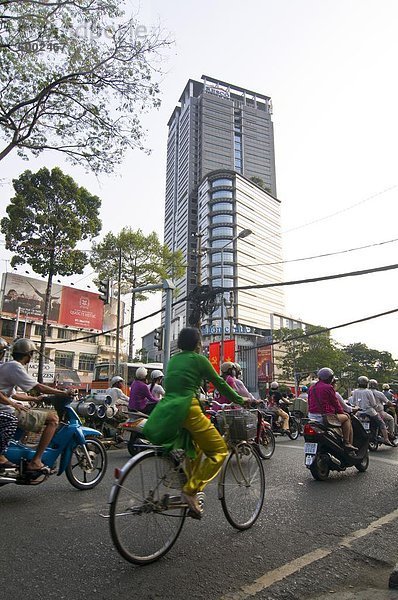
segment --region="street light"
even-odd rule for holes
[[[240,233],[235,236],[230,240],[226,244],[220,248],[221,258],[221,278],[220,276],[221,285],[222,290],[224,286],[224,249],[230,245],[236,240],[245,238],[252,234],[252,230],[248,229],[243,229]],[[224,297],[224,291],[222,291],[221,312],[221,337],[220,360],[220,364],[222,364],[224,360],[224,310],[225,306]]]

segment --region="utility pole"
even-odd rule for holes
[[[119,367],[120,341],[120,323],[121,301],[121,282],[122,260],[122,250],[120,246],[119,250],[118,265],[117,291],[117,320],[116,339],[115,373],[118,373]]]

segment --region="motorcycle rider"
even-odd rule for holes
[[[382,433],[384,443],[389,446],[394,446],[389,439],[386,425],[382,418],[378,413],[376,409],[376,401],[373,393],[368,387],[369,379],[365,376],[360,376],[357,381],[358,385],[358,388],[354,389],[352,393],[352,398],[351,402],[356,406],[359,406],[360,410],[365,413],[377,428],[380,427],[381,435]]]
[[[104,393],[112,398],[112,402],[110,406],[114,407],[118,405],[128,406],[129,397],[123,393],[122,388],[123,388],[124,380],[121,376],[116,375],[112,378],[110,382],[110,387]]]
[[[150,377],[151,379],[151,384],[149,385],[149,389],[153,396],[159,400],[164,397],[165,391],[161,384],[164,376],[162,370],[154,369],[151,373]]]
[[[5,451],[17,428],[18,419],[13,413],[13,408],[18,411],[22,410],[23,405],[11,398],[7,398],[4,394],[0,392],[0,470],[3,470],[7,468],[15,468],[14,464],[7,460],[3,454]],[[0,361],[4,358],[6,350],[9,348],[8,344],[4,338],[0,338]]]
[[[13,360],[7,362],[0,365],[0,390],[11,400],[17,386],[25,392],[32,390],[41,394],[48,394],[69,397],[73,394],[73,390],[65,391],[45,385],[36,381],[25,369],[37,349],[34,343],[26,338],[19,338],[12,345],[12,351]],[[40,471],[48,474],[49,468],[42,463],[41,458],[55,433],[59,421],[57,414],[53,411],[25,409],[20,409],[11,402],[12,410],[17,409],[18,427],[26,431],[39,432],[44,428],[34,455],[32,459],[26,466],[26,471]],[[29,401],[35,402],[35,398],[29,396]]]
[[[383,393],[385,396],[387,400],[387,402],[385,401],[386,412],[391,415],[393,416],[394,420],[395,426],[397,426],[397,411],[396,402],[392,393],[390,389],[390,387],[388,383],[384,383],[382,387],[383,391]]]
[[[235,363],[228,361],[221,364],[221,368],[220,366],[221,376],[226,382],[233,390],[237,391],[236,384],[236,374]],[[232,404],[230,400],[224,394],[220,394],[214,398],[219,404]],[[212,403],[211,408],[215,411],[221,410],[217,404]]]
[[[279,385],[277,381],[273,381],[270,386],[270,391],[267,403],[267,410],[282,419],[282,431],[284,432],[289,431],[289,414],[280,408],[280,403],[283,399],[281,392],[279,390]]]
[[[308,386],[302,386],[301,389],[301,391],[298,397],[303,399],[307,401],[308,401]]]
[[[239,363],[234,363],[235,367],[236,376],[235,381],[235,388],[238,393],[241,396],[250,400],[250,404],[254,406],[261,402],[254,397],[247,389],[242,380],[242,369]]]
[[[137,368],[135,375],[135,379],[132,383],[130,389],[130,398],[128,407],[129,411],[139,411],[149,415],[159,401],[150,391],[146,382],[148,373],[147,369],[144,366]]]
[[[323,367],[318,372],[318,381],[310,387],[308,400],[309,410],[309,418],[323,423],[323,414],[334,414],[340,422],[342,430],[344,447],[349,451],[358,450],[352,445],[353,437],[353,433],[351,421],[348,415],[344,411],[337,397],[332,383],[334,378],[334,373],[331,368]]]
[[[388,414],[384,409],[384,404],[386,400],[385,396],[382,392],[378,390],[378,382],[374,379],[369,379],[369,388],[372,392],[376,402],[376,410],[386,424],[390,439],[393,440],[395,437],[394,433],[395,427],[394,419],[392,415]]]

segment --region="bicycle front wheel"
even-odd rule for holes
[[[170,456],[159,454],[155,451],[149,450],[141,453],[132,459],[123,467],[121,475],[112,488],[110,511],[110,527],[112,540],[119,553],[129,562],[141,565],[156,561],[170,550],[181,532],[186,514],[186,507],[181,506],[181,491],[183,483],[181,469]]]
[[[265,479],[262,464],[258,454],[250,443],[242,442],[232,449],[222,469],[219,482],[219,495],[224,513],[229,523],[237,529],[242,530],[250,528],[259,517],[264,502],[265,488]]]

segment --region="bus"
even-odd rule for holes
[[[151,372],[156,369],[163,371],[163,363],[157,362],[142,364],[144,363],[136,363],[120,362],[116,373],[115,365],[114,363],[106,362],[102,362],[95,365],[91,387],[91,391],[94,392],[104,390],[110,387],[110,381],[114,375],[120,375],[124,380],[123,392],[128,396],[131,383],[134,379],[136,371],[139,367],[144,367],[147,369],[149,378]]]

